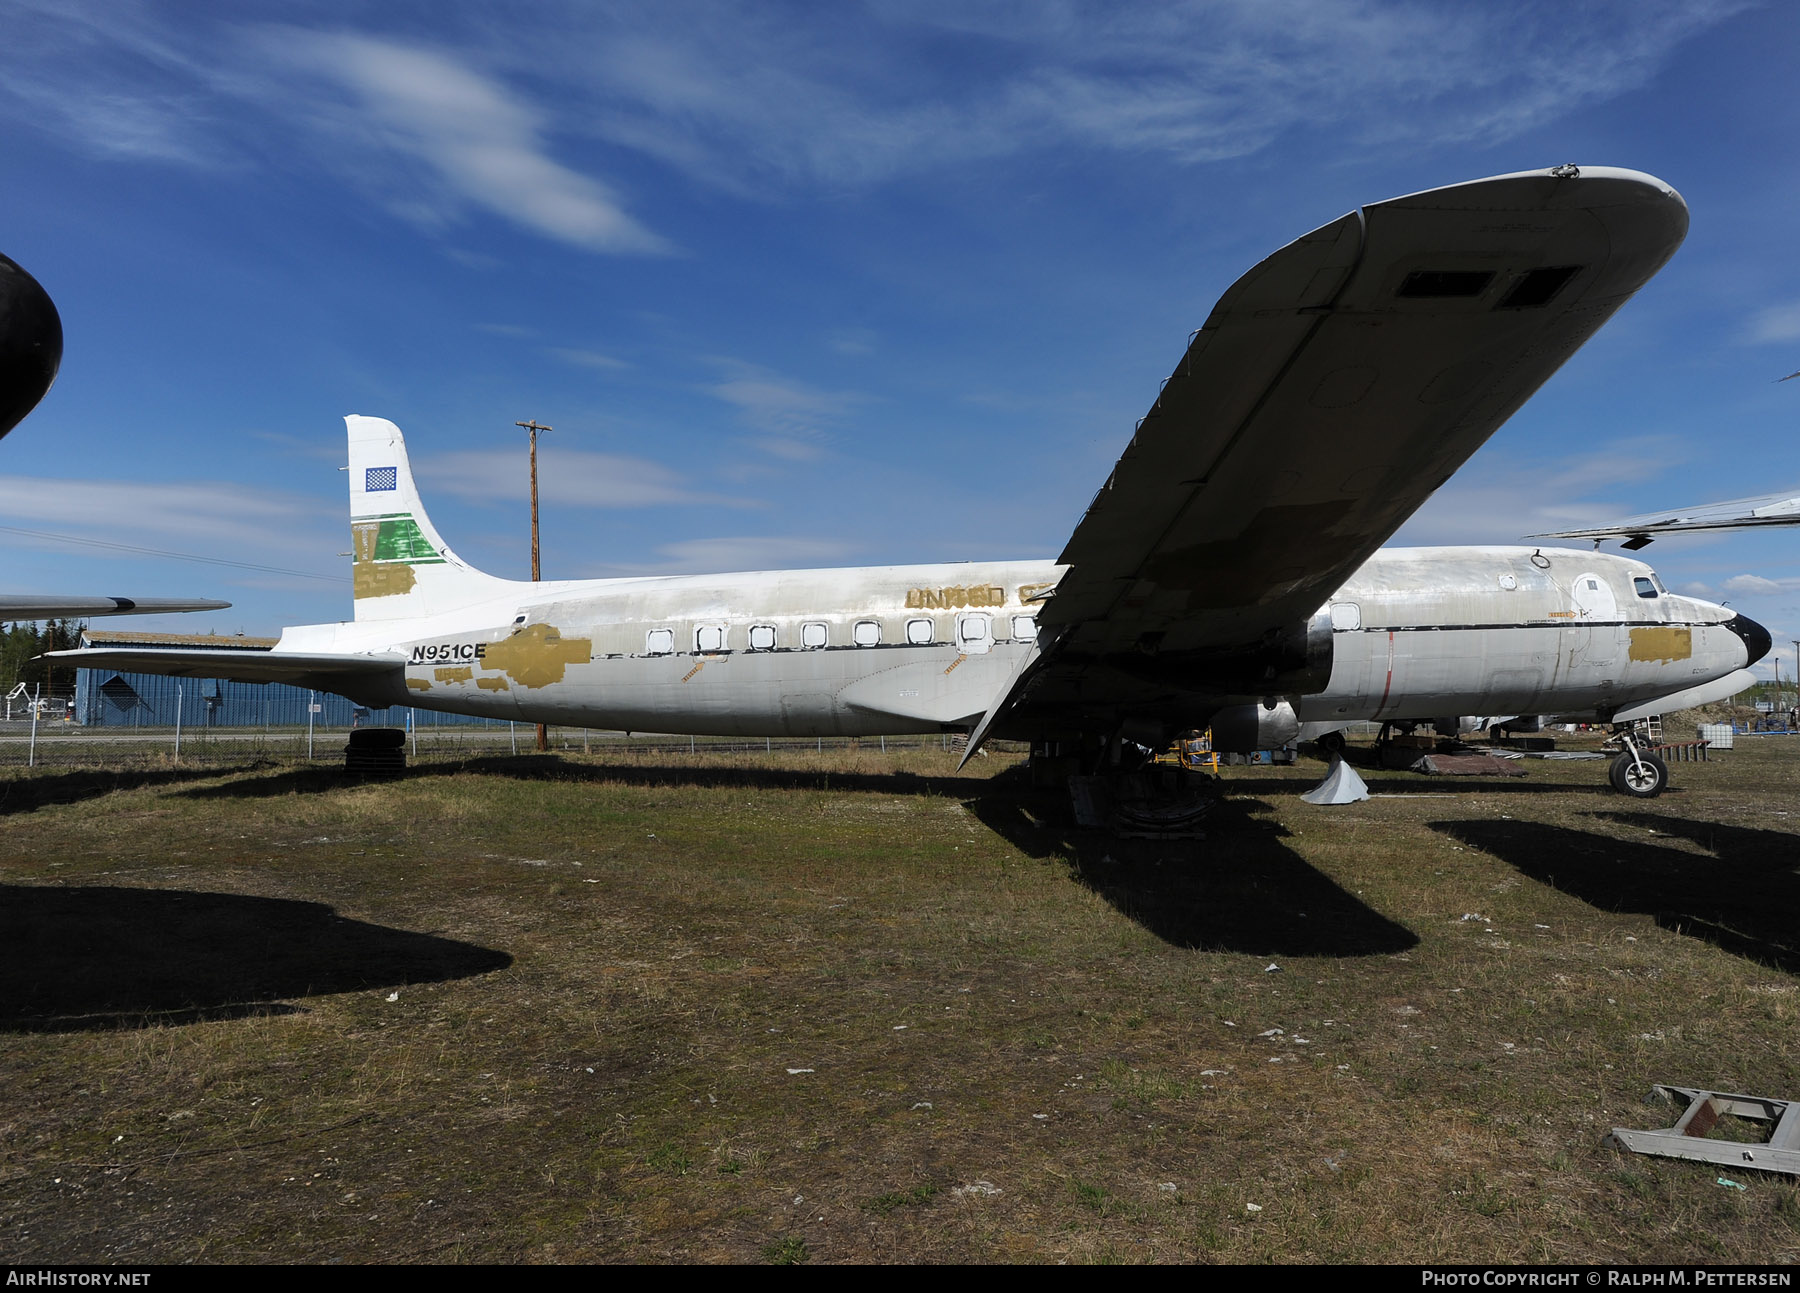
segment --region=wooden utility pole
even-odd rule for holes
[[[540,432],[552,430],[550,426],[537,424],[534,419],[514,423],[519,427],[528,431],[530,447],[531,564],[531,578],[533,582],[541,581],[536,439]],[[547,726],[540,722],[536,727],[536,748],[541,752],[548,750]]]

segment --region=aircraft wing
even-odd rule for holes
[[[118,615],[167,613],[227,609],[232,603],[210,599],[181,599],[43,595],[0,595],[0,622],[34,621],[61,618],[87,618]]]
[[[1698,506],[1667,513],[1657,513],[1630,518],[1605,526],[1530,536],[1539,538],[1624,539],[1623,548],[1635,551],[1649,545],[1657,536],[1677,533],[1722,531],[1763,527],[1800,525],[1800,496],[1771,495]]]
[[[1062,553],[1067,572],[1038,616],[1042,657],[998,705],[1013,712],[998,734],[1050,732],[1056,711],[1149,713],[1175,692],[1215,687],[1254,694],[1305,646],[1306,624],[1328,596],[1671,256],[1688,229],[1687,206],[1667,184],[1641,173],[1607,168],[1560,167],[1454,185],[1364,207],[1286,246],[1233,283],[1201,327]]]
[[[337,692],[356,684],[401,677],[406,659],[398,654],[358,655],[288,652],[254,649],[91,647],[46,653],[49,658],[69,661],[84,668],[185,677],[221,678],[254,683],[278,682]]]

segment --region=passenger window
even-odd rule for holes
[[[881,630],[878,622],[865,620],[857,622],[854,626],[852,635],[855,645],[863,647],[878,645],[881,640]]]
[[[935,626],[930,618],[916,618],[907,620],[906,629],[907,640],[910,644],[921,645],[931,644],[935,639]]]
[[[1659,594],[1651,579],[1640,576],[1633,579],[1637,595],[1641,598],[1656,598]]]
[[[668,627],[649,631],[646,638],[646,653],[650,655],[665,655],[673,653],[673,630]]]
[[[813,649],[826,647],[828,639],[828,630],[826,624],[821,622],[809,622],[803,624],[801,630],[801,644],[803,648]]]
[[[1355,631],[1361,628],[1359,604],[1352,602],[1332,603],[1329,610],[1334,631]]]
[[[703,653],[721,652],[725,649],[726,629],[720,625],[703,625],[696,628],[695,642],[696,650]]]
[[[990,617],[985,614],[964,614],[957,617],[957,643],[960,649],[967,653],[986,653],[993,643]]]
[[[771,624],[751,624],[750,629],[750,650],[755,651],[773,651],[775,647],[775,626]]]
[[[1036,641],[1037,633],[1035,621],[1033,616],[1020,615],[1012,617],[1012,635],[1015,640],[1024,641]]]

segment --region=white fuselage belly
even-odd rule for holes
[[[422,621],[309,626],[287,631],[281,650],[392,651],[408,657],[404,692],[375,698],[429,709],[609,729],[745,736],[877,735],[928,732],[972,725],[1003,691],[1030,644],[1034,611],[1062,570],[1051,562],[1011,562],[619,580],[518,587],[529,596]],[[1292,700],[1302,721],[1413,720],[1464,714],[1570,713],[1613,708],[1677,692],[1744,666],[1745,644],[1725,626],[1730,610],[1664,592],[1638,595],[1651,570],[1641,562],[1605,554],[1516,548],[1383,549],[1367,562],[1323,608],[1334,617],[1333,665],[1326,690]]]

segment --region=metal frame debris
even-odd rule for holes
[[[1800,1175],[1800,1102],[1658,1084],[1653,1090],[1660,1095],[1688,1100],[1688,1107],[1672,1127],[1662,1130],[1613,1129],[1607,1141],[1633,1152]],[[1706,1138],[1721,1116],[1732,1115],[1771,1123],[1771,1131],[1766,1141],[1746,1142]]]

